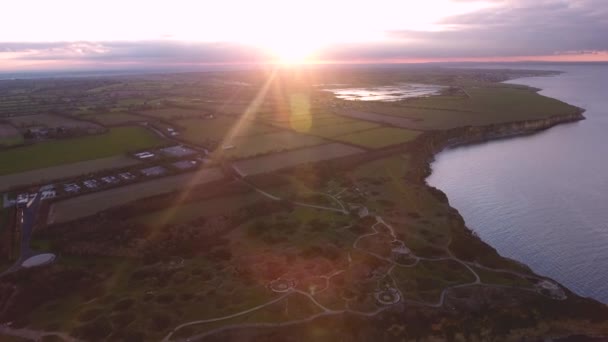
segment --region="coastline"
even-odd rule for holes
[[[434,161],[437,154],[443,151],[462,146],[480,144],[492,141],[521,137],[541,132],[562,124],[573,123],[585,120],[584,109],[580,108],[575,114],[553,116],[547,119],[529,120],[475,127],[468,126],[444,131],[430,132],[421,137],[416,147],[411,150],[414,165],[414,180],[422,183],[437,199],[446,204],[453,210],[466,234],[497,254],[500,258],[518,265],[535,275],[542,278],[550,280],[559,285],[566,293],[569,301],[579,304],[590,305],[589,308],[593,308],[591,316],[595,318],[602,317],[608,313],[608,304],[589,297],[584,297],[574,292],[560,282],[545,275],[537,274],[527,264],[511,258],[500,255],[494,247],[480,238],[467,224],[458,210],[450,204],[449,198],[445,192],[431,185],[426,181],[433,171],[431,165]],[[588,326],[589,330],[572,335],[572,330],[554,334],[551,338],[560,340],[575,337],[602,339],[607,337],[606,326],[601,324],[594,329]]]
[[[583,114],[584,110],[579,108],[575,114],[553,116],[545,119],[526,120],[517,122],[511,122],[481,126],[470,126],[457,128],[444,131],[436,131],[427,133],[420,137],[418,143],[409,151],[413,154],[414,171],[413,178],[424,185],[434,195],[449,206],[457,214],[464,229],[486,246],[498,254],[495,248],[479,238],[477,234],[467,226],[464,219],[457,209],[452,206],[446,193],[439,189],[427,183],[426,179],[431,175],[432,171],[431,165],[434,161],[437,154],[445,150],[462,146],[477,144],[498,140],[516,138],[534,134],[547,130],[558,125],[578,122],[586,119]],[[525,264],[516,260],[499,255],[504,259],[520,265],[538,276],[554,281],[566,290],[569,296],[573,296],[598,303],[608,308],[608,304],[604,304],[594,299],[579,296],[557,281],[546,276],[536,274]]]

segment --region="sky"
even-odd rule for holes
[[[186,0],[12,0],[3,2],[0,24],[0,71],[188,66],[281,63],[392,63],[470,61],[608,61],[608,0],[375,0],[371,1],[321,0],[239,0],[206,1]]]

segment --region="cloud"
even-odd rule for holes
[[[605,0],[581,0],[575,1],[553,0],[486,0],[494,5],[469,13],[447,17],[438,22],[440,30],[428,31],[396,30],[386,32],[387,39],[367,42],[333,44],[318,51],[317,58],[322,61],[369,62],[420,60],[480,59],[485,58],[566,55],[570,56],[591,55],[606,57],[608,49],[608,7]],[[148,41],[55,42],[27,43],[0,43],[0,69],[10,69],[11,65],[20,63],[29,65],[52,61],[58,63],[83,63],[91,66],[115,64],[127,65],[182,65],[260,63],[272,60],[271,54],[260,47],[232,42],[180,42],[168,37],[162,40]],[[462,2],[475,0],[452,0]]]
[[[157,41],[139,41],[127,42],[121,41],[99,42],[82,42],[0,43],[0,64],[14,62],[42,63],[51,61],[55,62],[87,64],[94,66],[98,64],[145,64],[157,66],[164,65],[180,65],[258,63],[268,60],[270,56],[261,49],[241,44],[220,42],[215,43],[191,42],[185,42],[165,40]]]
[[[389,36],[402,43],[405,53],[407,44],[418,51],[417,55],[424,54],[428,57],[480,57],[503,56],[526,56],[560,54],[567,51],[608,51],[608,40],[605,35],[608,30],[608,7],[603,0],[582,0],[575,2],[569,2],[558,0],[541,0],[529,1],[520,0],[504,2],[499,6],[471,13],[445,18],[440,23],[446,30],[432,32],[416,31],[389,31]]]

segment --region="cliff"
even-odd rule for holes
[[[432,172],[430,165],[436,154],[447,148],[451,148],[466,145],[533,134],[540,131],[545,130],[560,124],[569,123],[584,120],[583,109],[579,109],[576,113],[565,115],[559,115],[546,118],[495,124],[483,126],[468,126],[442,131],[436,131],[425,133],[419,140],[411,150],[417,163],[422,167],[416,169],[421,172],[414,176],[423,182]]]

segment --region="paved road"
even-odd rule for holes
[[[22,268],[22,263],[29,258],[39,253],[32,251],[30,243],[33,232],[33,227],[40,207],[41,195],[39,192],[36,197],[28,206],[18,209],[21,212],[22,222],[16,222],[21,225],[21,235],[19,252],[19,256],[13,265],[4,272],[0,273],[0,277],[18,270]]]

